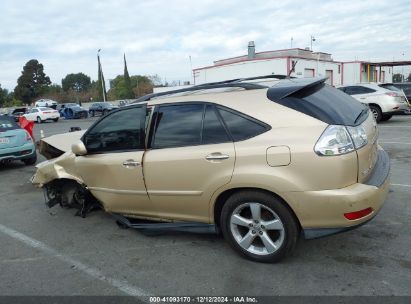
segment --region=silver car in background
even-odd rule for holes
[[[381,87],[377,84],[371,83],[362,83],[360,84],[341,86],[337,88],[341,90],[361,102],[361,103],[368,104],[377,122],[389,120],[393,115],[402,114],[410,108],[410,106],[405,96],[402,91],[394,91]]]

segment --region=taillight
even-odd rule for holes
[[[399,95],[397,93],[393,92],[388,92],[386,93],[385,94],[392,97],[398,97]]]
[[[348,213],[344,213],[344,217],[348,219],[349,220],[356,220],[364,217],[372,213],[373,211],[374,210],[370,207],[365,209],[353,212]]]
[[[48,111],[45,111],[42,113],[47,114],[52,113]]]
[[[347,127],[339,125],[329,125],[326,129],[321,136],[315,145],[314,150],[318,155],[323,156],[329,156],[345,154],[354,151],[355,149],[359,149],[368,143],[366,132],[362,126],[352,127]]]

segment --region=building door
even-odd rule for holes
[[[380,82],[385,83],[385,71],[381,71],[380,78]]]
[[[333,70],[326,70],[326,76],[327,78],[326,83],[330,85],[333,85]]]
[[[304,77],[314,77],[315,73],[315,70],[313,69],[306,69],[308,68],[304,69]]]

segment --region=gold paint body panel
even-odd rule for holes
[[[266,98],[266,89],[259,90],[204,94],[154,99],[148,102],[148,108],[159,104],[176,102],[205,101],[223,105],[256,118],[270,125],[271,130],[247,140],[232,143],[118,153],[96,155],[76,156],[69,151],[57,158],[38,165],[38,170],[32,182],[41,186],[54,179],[67,178],[75,180],[86,185],[107,211],[135,216],[171,220],[182,220],[214,223],[214,208],[217,198],[226,190],[241,188],[256,188],[272,192],[283,198],[294,212],[303,228],[350,227],[368,219],[370,215],[358,221],[349,221],[342,217],[344,213],[372,207],[376,213],[383,204],[388,191],[389,179],[379,188],[362,184],[369,176],[375,164],[377,144],[377,130],[370,115],[363,125],[367,133],[369,141],[367,145],[359,150],[344,155],[327,157],[317,155],[313,150],[315,144],[327,126],[324,122],[272,102]],[[219,161],[209,161],[204,157],[217,152],[228,155],[227,159]],[[142,163],[139,167],[127,168],[122,165],[128,158]],[[55,137],[52,142],[58,149],[59,141]],[[65,135],[59,135],[60,142],[66,141]],[[67,149],[67,142],[63,145]]]

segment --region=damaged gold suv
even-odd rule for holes
[[[234,249],[247,258],[262,262],[276,262],[293,251],[299,237],[315,238],[355,228],[373,218],[383,205],[389,186],[389,157],[377,143],[378,129],[369,108],[342,92],[324,83],[325,79],[285,79],[268,86],[254,78],[195,86],[188,89],[144,96],[131,105],[112,112],[95,123],[85,132],[74,132],[43,139],[41,151],[51,159],[40,164],[32,182],[45,189],[49,205],[81,206],[83,213],[93,202],[100,204],[105,211],[124,219],[136,218],[166,222],[165,227],[182,226],[195,228],[212,227],[221,232]]]

